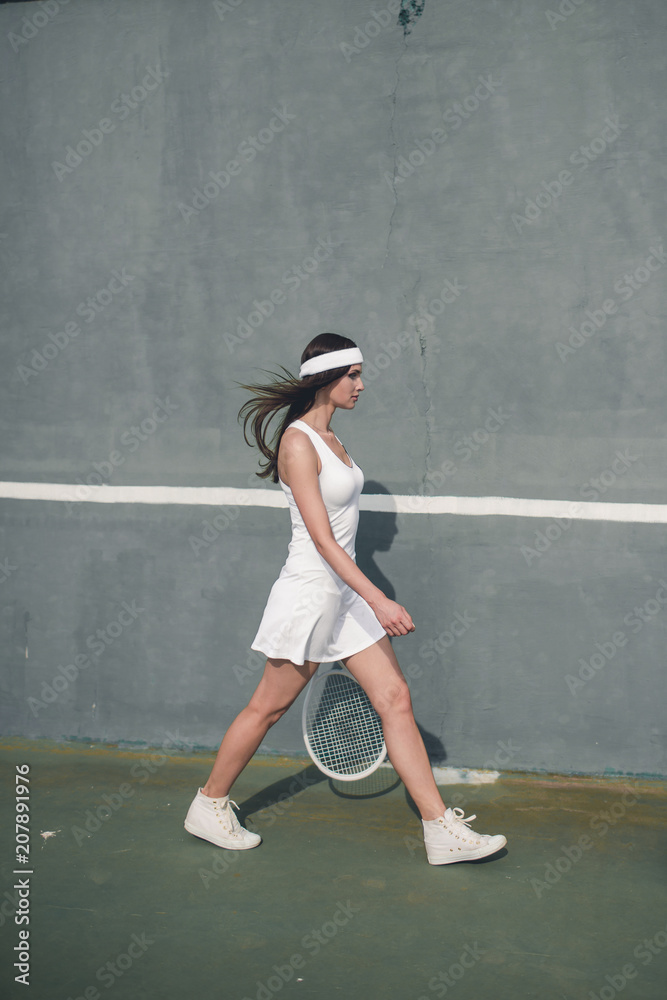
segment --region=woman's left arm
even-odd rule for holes
[[[311,441],[301,433],[282,438],[281,455],[292,494],[311,537],[319,553],[339,577],[368,603],[388,635],[393,636],[404,635],[415,630],[415,626],[410,615],[405,608],[389,598],[365,576],[354,561],[335,539],[321,494],[317,472],[317,454]]]

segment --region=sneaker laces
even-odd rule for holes
[[[237,817],[231,807],[232,806],[237,809],[240,807],[233,800],[228,799],[224,805],[218,806],[224,814],[230,828],[230,832],[237,833],[242,829]]]
[[[461,824],[469,827],[469,824],[477,818],[476,813],[466,818],[463,808],[455,807],[451,810],[452,816],[451,821],[457,824]]]
[[[451,816],[448,820],[445,813],[445,823],[455,830],[468,836],[472,835],[479,838],[486,836],[477,833],[471,829],[470,825],[476,818],[476,814],[466,817],[463,809],[459,807],[455,807],[451,810]]]

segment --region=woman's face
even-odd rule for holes
[[[329,394],[329,400],[338,408],[349,409],[353,409],[359,395],[364,389],[361,374],[361,364],[353,364],[346,374],[326,388]]]

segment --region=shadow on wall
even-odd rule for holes
[[[356,543],[357,563],[364,574],[392,600],[396,600],[396,589],[377,564],[374,558],[375,553],[389,551],[398,532],[396,512],[382,512],[360,511]],[[418,724],[431,764],[442,764],[447,758],[446,750],[440,738],[422,727]],[[391,496],[389,490],[377,481],[369,480],[365,483],[363,494]]]
[[[357,564],[364,574],[391,600],[396,600],[396,591],[392,584],[377,565],[373,557],[375,553],[389,551],[398,532],[396,512],[378,512],[360,511],[356,542]],[[369,479],[364,486],[363,494],[390,496],[390,491],[379,482]]]

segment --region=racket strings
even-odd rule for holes
[[[363,773],[385,750],[381,722],[368,697],[358,683],[344,674],[331,673],[325,680],[317,697],[313,698],[307,717],[307,731],[311,749],[320,762],[330,771],[346,775]]]

